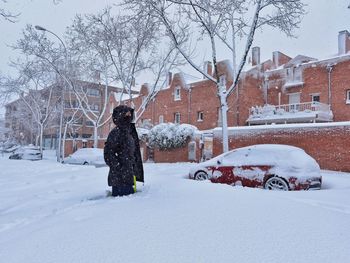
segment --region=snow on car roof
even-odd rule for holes
[[[246,165],[250,164],[257,165],[278,165],[279,171],[283,170],[283,174],[288,174],[286,171],[293,167],[293,169],[298,169],[311,171],[315,171],[319,170],[319,166],[316,161],[303,150],[303,149],[293,146],[277,144],[261,144],[259,145],[254,145],[236,149],[226,154],[224,158],[232,159],[232,162],[236,165]]]
[[[303,149],[293,146],[288,145],[276,144],[260,144],[256,145],[253,145],[240,148],[237,149],[253,149],[265,151],[281,151],[285,152],[296,151],[304,151]]]
[[[103,149],[97,148],[83,148],[79,149],[71,155],[76,155],[83,156],[81,155],[98,156],[103,155]]]

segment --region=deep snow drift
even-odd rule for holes
[[[75,262],[153,262],[288,262],[350,262],[350,174],[330,172],[323,172],[323,189],[318,191],[278,192],[193,181],[185,178],[193,164],[188,163],[174,164],[144,164],[146,185],[138,184],[139,192],[132,196],[124,197],[105,197],[107,186],[107,168],[98,168],[83,166],[60,165],[49,159],[35,162],[10,160],[0,156],[0,262],[34,262]]]

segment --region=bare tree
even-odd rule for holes
[[[13,23],[17,22],[20,15],[20,13],[15,13],[6,9],[4,6],[9,1],[5,0],[0,0],[2,3],[0,6],[0,16],[4,18],[6,20]],[[58,4],[63,1],[61,0],[53,0],[54,5],[55,4]]]
[[[148,70],[154,73],[155,77],[154,90],[160,85],[161,76],[165,76],[164,71],[170,68],[167,63],[174,63],[177,52],[170,46],[163,50],[158,48],[158,28],[159,22],[155,23],[153,16],[134,17],[117,15],[113,16],[108,8],[99,14],[95,15],[77,16],[72,25],[67,32],[67,42],[61,41],[61,46],[48,39],[45,28],[35,27],[43,32],[36,31],[32,26],[28,25],[23,31],[23,35],[14,47],[30,58],[38,59],[45,64],[63,80],[67,91],[73,92],[79,107],[85,116],[94,126],[94,146],[97,147],[98,137],[98,129],[108,121],[103,118],[107,105],[110,85],[114,80],[122,84],[120,102],[123,94],[128,93],[132,103],[132,89],[136,76],[141,72]],[[98,71],[103,77],[104,83],[104,89],[101,107],[97,110],[89,103],[88,88],[80,79],[92,80]],[[157,60],[162,58],[162,64]],[[154,91],[149,95],[154,97]],[[143,107],[147,106],[147,102]]]
[[[148,93],[142,102],[139,108],[135,109],[135,122],[137,123],[140,118],[147,108],[150,102],[156,99],[157,94],[161,89],[167,85],[167,75],[173,67],[183,65],[183,62],[179,58],[179,53],[175,48],[171,48],[161,56],[157,58],[157,62],[154,66],[153,74],[155,76],[153,81],[151,84],[147,84],[148,86]]]
[[[17,22],[18,16],[21,14],[17,13],[14,13],[10,11],[9,11],[3,7],[7,2],[7,0],[0,0],[3,4],[0,5],[0,16],[4,18],[6,20],[13,23]]]
[[[293,28],[299,25],[301,17],[304,13],[303,5],[300,0],[252,0],[248,1],[236,0],[148,0],[143,1],[129,0],[123,2],[137,14],[145,12],[157,18],[167,30],[167,35],[172,41],[175,47],[191,66],[216,85],[220,104],[222,119],[223,147],[224,152],[228,151],[227,114],[228,107],[227,102],[227,98],[237,86],[241,73],[246,62],[248,53],[253,42],[256,30],[266,25],[273,26],[284,32],[290,36]],[[202,69],[189,52],[191,40],[191,35],[196,36],[196,42],[202,41],[210,43],[211,49],[211,59],[214,66],[214,74],[210,75]],[[223,42],[232,53],[233,63],[233,82],[231,86],[227,88],[227,84],[224,79],[220,78],[217,66],[217,48],[218,42]],[[236,61],[236,41],[237,37],[244,37],[245,46],[241,60],[238,67]]]
[[[150,100],[155,97],[164,81],[165,72],[178,62],[177,57],[178,52],[170,45],[160,49],[158,41],[161,35],[158,22],[150,15],[131,16],[125,15],[112,15],[112,9],[108,7],[98,14],[94,15],[77,16],[69,32],[75,50],[81,49],[80,56],[86,59],[84,65],[89,65],[87,72],[94,72],[99,71],[104,75],[105,83],[115,81],[121,84],[122,88],[119,99],[119,103],[123,100],[123,96],[127,93],[132,107],[136,106],[133,104],[132,90],[136,79],[139,73],[148,71],[154,78],[150,92],[147,98],[136,112],[136,121],[146,108]]]
[[[52,81],[52,74],[46,70],[46,65],[45,65],[39,61],[26,61],[14,63],[13,64],[17,71],[17,77],[8,77],[5,83],[3,83],[1,96],[2,95],[6,97],[15,96],[20,99],[18,103],[19,105],[17,118],[21,120],[22,125],[23,125],[30,129],[32,133],[36,134],[37,139],[36,144],[40,146],[40,151],[43,152],[43,136],[44,130],[48,124],[55,116],[55,112],[56,104],[59,98],[54,95],[54,88],[50,84]]]
[[[69,48],[74,55],[71,57],[82,65],[85,79],[96,79],[96,75],[103,76],[104,84],[104,90],[102,93],[103,97],[101,105],[101,109],[97,112],[89,105],[88,96],[79,96],[80,105],[87,119],[88,119],[93,123],[94,129],[94,147],[97,147],[98,137],[98,129],[103,126],[108,122],[110,118],[104,119],[105,112],[107,108],[108,98],[113,91],[110,87],[110,83],[116,80],[116,74],[110,54],[114,42],[121,39],[113,39],[116,35],[111,36],[111,32],[106,32],[106,27],[111,25],[115,26],[109,12],[110,9],[106,9],[102,14],[96,15],[76,16],[72,26],[68,29],[69,43]],[[127,89],[132,90],[130,86],[123,89],[122,95]],[[79,90],[79,94],[83,94],[83,90]],[[120,31],[119,24],[115,27]],[[119,18],[117,18],[115,23],[119,23]]]

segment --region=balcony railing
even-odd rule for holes
[[[317,102],[309,102],[305,103],[301,103],[278,105],[272,105],[256,106],[251,108],[249,112],[248,124],[260,124],[277,123],[316,122],[325,122],[333,120],[333,115],[329,105]]]

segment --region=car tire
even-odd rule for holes
[[[284,179],[280,177],[276,176],[272,176],[267,180],[266,181],[264,185],[264,188],[268,190],[272,190],[287,191],[289,190],[289,186],[287,181]]]
[[[88,165],[89,164],[86,160],[83,164],[84,165]]]
[[[199,171],[195,173],[194,178],[195,180],[204,181],[202,180],[207,180],[209,179],[208,174],[204,171]]]

